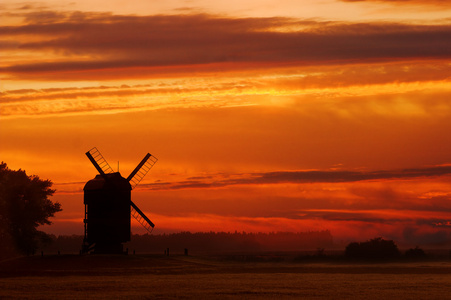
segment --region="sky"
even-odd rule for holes
[[[408,245],[451,245],[451,38],[451,2],[446,0],[312,0],[218,1],[184,0],[157,1],[117,0],[48,1],[32,2],[5,0],[0,5],[0,158],[12,169],[24,169],[29,174],[52,180],[56,192],[51,200],[61,202],[63,210],[53,218],[53,225],[40,228],[52,234],[83,234],[83,186],[97,174],[84,153],[96,146],[114,170],[126,177],[149,151],[159,161],[132,193],[132,199],[156,225],[154,234],[185,231],[296,232],[330,230],[336,241],[365,240],[381,236]],[[132,222],[132,233],[145,233],[138,223]]]

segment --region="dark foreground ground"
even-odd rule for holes
[[[279,259],[238,256],[197,256],[125,255],[121,256],[105,255],[88,255],[84,256],[72,255],[23,257],[0,262],[0,298],[43,299],[156,299],[178,298],[219,299],[293,298],[324,299],[451,299],[451,261],[446,260],[440,261],[377,263],[314,262]]]

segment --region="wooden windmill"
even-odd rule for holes
[[[127,178],[122,177],[119,172],[114,172],[107,162],[96,148],[91,148],[86,155],[99,173],[95,178],[88,181],[84,187],[84,201],[85,207],[84,230],[84,236],[82,252],[87,253],[93,251],[93,253],[124,253],[123,248],[123,243],[130,241],[131,221],[131,215],[150,233],[153,229],[154,225],[150,220],[131,200],[131,191],[136,187],[157,161],[157,158],[148,153]]]

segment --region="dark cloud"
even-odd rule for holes
[[[396,5],[412,5],[431,6],[440,6],[438,7],[447,6],[451,6],[451,2],[447,0],[341,0],[339,1],[348,2],[376,2],[389,4]]]
[[[348,221],[369,223],[373,223],[394,224],[400,222],[405,222],[410,218],[402,217],[397,217],[385,216],[381,213],[376,211],[374,212],[370,211],[364,212],[356,210],[354,211],[344,211],[336,210],[316,211],[299,211],[299,215],[300,215],[302,219],[318,219],[332,221]]]
[[[428,219],[421,219],[417,220],[416,224],[421,226],[422,225],[428,225],[432,227],[443,228],[451,228],[451,218],[446,219],[440,218],[430,218]]]
[[[449,244],[451,237],[451,233],[449,230],[427,231],[426,232],[421,230],[421,227],[406,226],[402,233],[402,238],[406,244],[421,245],[433,245],[440,246]]]
[[[362,211],[357,209],[349,210],[332,209],[324,210],[313,210],[299,211],[298,214],[302,219],[319,219],[331,221],[346,221],[370,223],[377,223],[386,225],[388,224],[397,225],[404,224],[404,226],[413,226],[409,229],[418,228],[428,228],[431,232],[435,228],[449,228],[449,220],[445,220],[434,218],[422,217],[420,211],[416,211],[408,213],[404,210],[396,210],[396,214],[393,214],[393,212],[381,210],[368,210]]]
[[[4,48],[35,51],[54,52],[65,55],[68,60],[55,62],[41,61],[33,63],[17,63],[1,68],[1,72],[15,74],[50,72],[83,71],[105,69],[186,65],[203,65],[217,63],[225,64],[236,63],[285,63],[290,62],[296,65],[340,64],[352,62],[373,61],[389,61],[402,59],[451,58],[451,25],[412,25],[389,23],[365,24],[366,23],[350,24],[281,18],[229,18],[200,14],[195,15],[119,16],[104,14],[80,13],[67,14],[56,12],[41,12],[27,15],[28,24],[20,26],[0,26],[0,36],[7,37],[34,35],[33,42],[23,38],[19,44],[11,43],[3,44]],[[304,29],[300,31],[280,31],[276,29],[297,26]],[[86,61],[87,55],[94,58]]]
[[[34,11],[26,14],[25,17],[25,22],[29,23],[38,24],[42,24],[53,23],[58,22],[65,18],[65,14],[61,12],[52,11],[46,10],[37,10],[39,11]],[[21,9],[30,9],[33,7],[27,6]]]
[[[451,174],[451,166],[436,166],[438,167],[384,171],[363,172],[357,171],[285,171],[261,173],[244,174],[238,178],[213,181],[194,180],[190,180],[178,182],[160,182],[141,186],[153,189],[173,189],[196,188],[211,188],[228,186],[232,185],[249,184],[267,184],[290,183],[329,183],[352,182],[371,180],[406,179],[415,178],[441,176]],[[384,191],[384,196],[395,197],[392,190]]]

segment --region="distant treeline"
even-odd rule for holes
[[[293,232],[254,233],[238,232],[200,232],[194,233],[188,232],[184,232],[169,234],[151,235],[147,234],[141,235],[132,235],[131,241],[125,244],[123,248],[128,248],[130,252],[135,250],[139,253],[155,253],[164,252],[168,247],[172,253],[183,253],[185,248],[191,252],[219,252],[254,251],[284,251],[315,250],[319,248],[329,248],[333,246],[333,238],[329,230],[322,231],[314,231],[293,233]],[[42,247],[42,251],[46,253],[71,253],[78,252],[81,248],[83,236],[75,235],[69,236],[51,236],[51,243]]]

